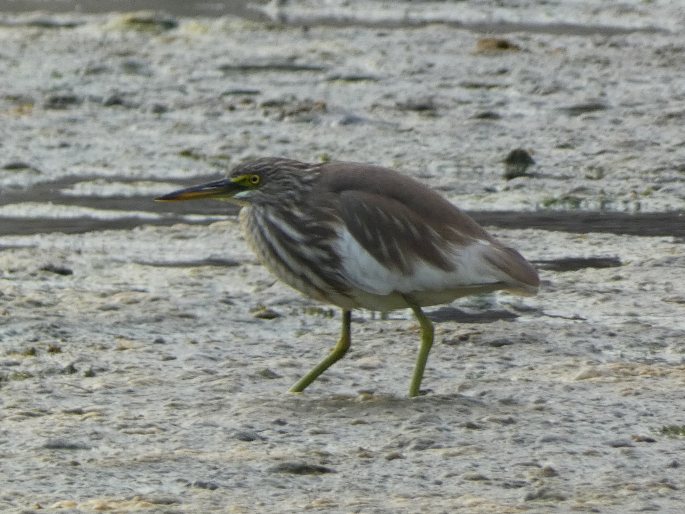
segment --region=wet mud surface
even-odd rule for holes
[[[99,176],[88,177],[69,177],[52,182],[37,184],[29,189],[7,191],[0,196],[0,206],[30,202],[49,203],[61,205],[120,211],[123,216],[116,219],[96,219],[89,217],[58,218],[4,217],[0,235],[26,235],[40,233],[58,232],[71,234],[100,230],[129,229],[146,224],[167,225],[189,221],[183,215],[193,214],[209,216],[206,220],[198,219],[195,223],[210,223],[222,217],[236,216],[238,211],[236,206],[219,202],[183,203],[173,204],[155,203],[149,195],[104,196],[61,194],[61,190],[83,182],[98,182]],[[467,211],[480,225],[507,228],[534,228],[579,233],[600,232],[641,236],[672,236],[681,239],[685,237],[685,215],[683,211],[642,213],[638,212],[584,211]],[[178,188],[215,179],[217,176],[199,176],[192,179],[175,183]],[[158,219],[152,220],[124,216],[129,212],[147,212],[161,215]]]
[[[364,2],[234,4],[235,9],[253,8],[254,17],[192,16],[172,9],[165,13],[9,12],[0,13],[0,279],[0,507],[2,512],[512,512],[681,512],[685,487],[682,470],[685,445],[685,255],[683,251],[685,196],[683,14],[677,2],[626,2],[598,7],[591,2],[473,6],[468,2]],[[420,398],[405,398],[420,334],[409,312],[353,313],[351,352],[299,396],[285,391],[326,353],[338,337],[340,313],[302,296],[275,280],[246,248],[233,208],[220,202],[160,204],[151,199],[179,187],[217,177],[245,158],[277,154],[313,162],[331,159],[371,162],[395,168],[430,184],[537,265],[543,284],[538,297],[480,296],[427,310],[437,329]]]

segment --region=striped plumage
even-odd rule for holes
[[[469,217],[441,196],[415,180],[390,169],[363,164],[338,162],[314,164],[279,158],[264,158],[238,165],[227,179],[183,190],[160,198],[166,200],[212,197],[243,204],[240,219],[248,240],[259,258],[282,280],[299,291],[318,300],[343,308],[343,336],[332,354],[294,386],[293,390],[301,391],[334,362],[341,358],[349,346],[349,310],[357,308],[385,311],[412,307],[422,327],[422,346],[410,390],[412,396],[417,394],[432,339],[432,326],[421,310],[422,306],[447,303],[461,296],[503,289],[532,294],[537,291],[539,280],[536,271],[518,252],[500,243]]]

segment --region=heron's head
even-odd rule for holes
[[[223,200],[242,205],[291,200],[294,194],[301,194],[307,185],[316,175],[314,169],[316,165],[308,164],[293,160],[277,158],[262,158],[241,164],[232,170],[226,178],[186,188],[158,197],[155,201],[175,201],[197,199],[210,199]]]

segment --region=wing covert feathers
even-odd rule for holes
[[[448,285],[462,286],[501,283],[502,288],[525,294],[534,294],[539,286],[538,273],[518,251],[505,246],[494,238],[471,218],[439,194],[413,179],[387,168],[353,163],[327,163],[320,166],[320,180],[313,194],[320,195],[320,201],[335,205],[333,209],[353,238],[381,265],[391,272],[388,276],[404,284],[419,269],[429,266],[443,274]],[[415,283],[422,282],[417,275]]]

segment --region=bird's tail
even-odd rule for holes
[[[540,281],[539,276],[536,270],[519,252],[512,248],[499,245],[492,245],[484,255],[486,261],[496,269],[501,275],[504,282],[509,285],[508,290],[513,293],[525,296],[533,296],[538,292]]]

